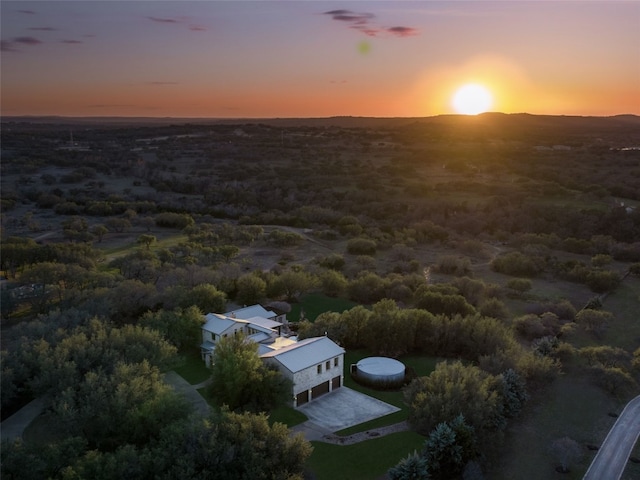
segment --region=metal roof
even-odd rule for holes
[[[245,321],[236,319],[231,319],[219,314],[210,313],[205,316],[206,323],[201,327],[206,331],[220,335],[235,324],[238,323],[246,323]]]
[[[293,373],[300,371],[326,361],[340,355],[344,354],[345,350],[326,336],[309,338],[280,349],[262,354],[261,358],[273,358]]]
[[[225,316],[234,318],[243,319],[247,320],[254,317],[270,318],[278,316],[272,311],[268,311],[260,305],[254,305],[231,311],[224,314]]]
[[[260,317],[250,317],[252,318],[245,319],[249,324],[273,330],[277,329],[278,327],[282,327],[282,323],[266,318]]]

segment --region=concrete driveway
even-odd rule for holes
[[[2,440],[14,440],[22,436],[25,429],[33,420],[41,414],[44,408],[44,401],[41,399],[35,399],[20,410],[2,422],[0,428],[1,436]]]
[[[297,408],[307,416],[312,423],[331,432],[340,430],[401,410],[394,406],[346,387],[342,387],[324,395],[319,398]]]
[[[207,416],[210,412],[210,408],[206,401],[197,390],[202,385],[190,385],[187,381],[174,371],[170,371],[165,374],[165,382],[174,388],[175,391],[184,396],[189,403],[193,406],[195,412],[196,412],[203,416]]]

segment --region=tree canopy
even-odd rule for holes
[[[256,343],[248,340],[243,334],[239,333],[233,336],[224,337],[217,342],[212,358],[212,380],[208,391],[219,406],[225,405],[233,411],[249,411],[258,412],[269,411],[273,408],[290,400],[291,384],[280,372],[264,365],[257,352],[258,347]]]

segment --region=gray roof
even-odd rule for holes
[[[224,314],[226,316],[234,318],[242,319],[246,320],[255,317],[270,318],[278,316],[272,311],[268,311],[260,305],[254,305],[231,311]]]
[[[244,320],[231,319],[219,314],[210,313],[205,316],[206,323],[205,323],[202,328],[207,331],[220,335],[235,324],[238,323],[246,323]]]
[[[283,348],[262,354],[261,358],[274,358],[286,368],[293,373],[300,371],[338,356],[344,354],[345,350],[327,337],[317,337],[309,338]]]
[[[267,333],[273,333],[277,331],[277,328],[283,326],[280,322],[260,317],[252,317],[248,320],[229,317],[225,315],[210,313],[205,316],[206,321],[202,328],[207,331],[219,335],[221,335],[231,327],[236,324],[241,324],[250,326],[256,330]]]
[[[255,327],[256,326],[262,327],[267,329],[274,330],[280,327],[282,327],[282,323],[266,318],[260,317],[250,317],[252,318],[245,319],[248,323]]]

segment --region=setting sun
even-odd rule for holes
[[[487,88],[478,84],[466,84],[457,90],[452,99],[452,105],[457,113],[469,115],[473,115],[485,112],[493,105],[493,99],[491,94]]]

